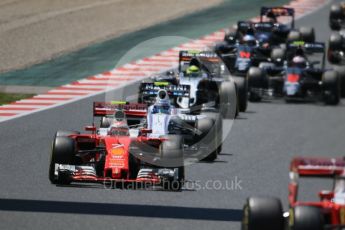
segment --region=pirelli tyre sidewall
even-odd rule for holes
[[[323,230],[324,228],[324,221],[323,216],[320,209],[316,207],[306,206],[297,206],[295,207],[290,209],[289,216],[289,229],[294,230]]]
[[[265,85],[265,74],[263,70],[259,68],[255,67],[251,67],[248,72],[247,75],[248,81],[249,101],[253,102],[257,102],[261,101],[262,97],[261,96],[258,92],[254,91],[257,89],[263,89]]]
[[[282,205],[279,199],[271,197],[251,197],[247,199],[247,200],[243,208],[243,217],[241,227],[242,230],[284,230],[284,222]]]

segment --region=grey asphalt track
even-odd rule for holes
[[[344,132],[345,102],[336,107],[319,104],[287,104],[277,101],[249,105],[249,111],[243,114],[235,121],[230,134],[224,143],[223,152],[215,163],[200,163],[187,167],[186,178],[202,186],[206,186],[209,180],[217,180],[225,185],[227,181],[239,182],[237,188],[229,186],[227,190],[217,189],[193,189],[193,185],[178,193],[158,191],[108,190],[98,187],[57,187],[50,184],[47,177],[51,141],[56,129],[79,130],[91,121],[92,101],[104,101],[104,94],[60,107],[2,123],[0,123],[0,186],[0,229],[173,229],[240,229],[241,209],[246,197],[253,195],[272,195],[282,199],[287,208],[287,198],[288,169],[290,158],[297,155],[312,156],[343,156],[345,152]],[[330,32],[327,23],[329,5],[324,8],[298,21],[297,25],[315,26],[318,40],[327,40]],[[316,194],[318,183],[310,183],[306,189],[307,193]],[[130,86],[123,91],[125,95],[133,91],[136,86]],[[117,90],[116,95],[120,96],[124,94]]]

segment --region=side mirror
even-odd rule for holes
[[[94,132],[96,131],[96,127],[94,126],[86,126],[85,129],[85,131],[89,131]]]
[[[321,200],[329,200],[333,199],[334,196],[334,192],[325,190],[324,190],[320,192],[319,191],[319,196]]]

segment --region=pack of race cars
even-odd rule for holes
[[[100,118],[99,125],[93,121],[92,125],[84,127],[89,133],[84,134],[74,131],[57,131],[53,141],[49,177],[52,184],[66,185],[72,183],[97,183],[110,184],[114,187],[133,185],[137,187],[158,186],[168,190],[181,191],[185,179],[184,166],[186,162],[205,161],[214,161],[222,150],[223,130],[223,119],[235,119],[239,113],[247,111],[248,101],[255,102],[269,99],[282,98],[288,102],[299,101],[321,101],[329,105],[337,105],[345,94],[345,68],[340,65],[344,63],[345,49],[345,4],[332,6],[329,21],[331,29],[340,31],[331,35],[327,48],[326,43],[315,41],[315,29],[306,27],[295,28],[295,12],[293,8],[279,7],[261,7],[259,22],[239,21],[236,26],[225,35],[224,40],[208,50],[199,51],[193,50],[180,51],[178,68],[149,78],[140,83],[136,102],[113,101],[109,102],[95,102],[93,106],[93,115]],[[285,229],[288,225],[294,230],[324,229],[325,226],[331,229],[345,227],[345,188],[344,175],[345,159],[305,158],[294,158],[291,164],[289,191],[290,212],[284,213],[281,202],[275,198],[254,197],[248,198],[243,211],[242,230]],[[319,192],[320,202],[301,202],[297,200],[298,183],[296,178],[305,176],[336,178],[333,190]],[[279,18],[290,18],[290,24],[279,22]],[[331,68],[326,65],[326,60],[339,66]]]

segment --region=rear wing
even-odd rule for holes
[[[250,21],[238,21],[237,24],[237,31],[240,31],[241,33],[245,33],[249,30],[247,29],[253,28],[253,25],[254,23]]]
[[[94,102],[93,105],[93,113],[94,117],[99,117],[113,115],[115,114],[115,112],[120,110],[124,112],[127,116],[132,117],[145,117],[147,113],[147,105],[145,104],[134,103],[122,102],[117,102],[113,101],[115,102]]]
[[[323,42],[321,42],[307,43],[303,41],[295,41],[293,42],[288,44],[288,50],[290,49],[294,49],[301,48],[305,50],[306,52],[311,53],[324,53],[326,52],[325,47],[325,43]]]
[[[220,59],[216,53],[212,51],[196,51],[188,50],[190,51],[184,50],[185,51],[180,51],[179,56],[179,72],[183,71],[184,69],[182,68],[189,65],[192,59],[196,59],[201,63],[205,61],[208,62],[212,62],[219,63],[220,61]]]
[[[292,23],[291,27],[294,28],[295,15],[295,11],[293,8],[283,7],[261,7],[260,16],[260,22],[263,22],[263,17],[271,14],[272,15],[276,17],[286,16],[288,17],[292,17]]]
[[[295,10],[293,8],[283,7],[261,7],[261,11],[260,16],[265,16],[269,14],[273,14],[275,17],[286,16],[294,17],[295,13]]]
[[[167,92],[170,98],[183,97],[190,97],[190,85],[173,85],[168,82],[156,82],[152,83],[142,83],[140,87],[140,91],[142,92],[142,96],[145,97],[156,97],[159,91],[162,90],[168,91]]]
[[[324,42],[321,42],[307,43],[303,41],[295,41],[291,43],[288,43],[287,46],[287,56],[289,61],[290,59],[290,57],[295,55],[295,54],[298,49],[302,49],[303,51],[306,55],[310,55],[317,54],[317,53],[322,54],[322,66],[324,69],[325,63],[326,51],[326,47]]]
[[[293,159],[290,166],[290,172],[296,174],[301,177],[334,177],[334,176],[343,174],[345,167],[345,162],[344,158],[327,158],[305,157],[299,157]]]

